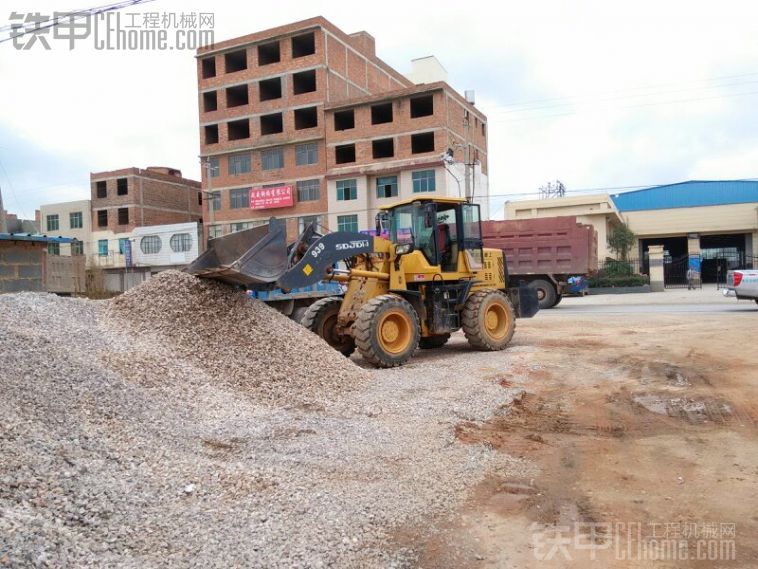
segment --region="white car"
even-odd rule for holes
[[[758,303],[758,270],[734,270],[727,273],[727,287],[724,291],[724,296],[733,296],[739,299],[751,299]]]

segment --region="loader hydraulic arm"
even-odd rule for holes
[[[278,280],[278,286],[285,290],[309,286],[318,282],[326,277],[328,269],[338,262],[357,255],[375,252],[375,237],[361,233],[341,231],[327,234],[313,243],[298,262],[284,273]]]

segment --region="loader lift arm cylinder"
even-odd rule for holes
[[[312,244],[300,260],[280,277],[277,284],[284,290],[309,286],[327,277],[327,271],[333,264],[356,255],[374,252],[374,237],[356,232],[336,232],[325,235]]]

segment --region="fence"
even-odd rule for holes
[[[754,270],[758,269],[758,256],[749,256],[742,254],[726,255],[715,258],[704,258],[702,261],[704,281],[707,277],[708,282],[716,283],[717,288],[723,288],[726,284],[727,272],[731,270],[737,270],[741,269],[748,270]]]

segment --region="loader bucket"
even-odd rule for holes
[[[274,288],[275,282],[287,271],[288,259],[286,236],[286,226],[284,221],[272,218],[269,224],[238,232],[211,240],[208,249],[184,270],[199,277],[217,280],[254,289]]]

